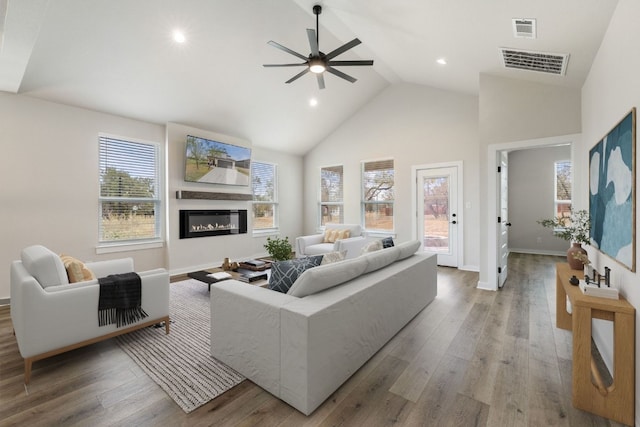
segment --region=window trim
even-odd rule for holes
[[[360,201],[360,210],[361,226],[367,233],[367,235],[395,235],[395,192],[396,184],[395,179],[396,163],[394,158],[382,158],[378,159],[361,160],[360,164],[360,190],[361,194]],[[390,161],[393,163],[393,176],[394,180],[393,184],[394,198],[390,201],[364,201],[365,191],[365,164],[371,163]],[[368,205],[377,205],[379,204],[392,205],[393,214],[392,217],[392,228],[389,230],[382,229],[366,228],[365,207]]]
[[[164,247],[165,241],[165,230],[163,225],[165,221],[164,167],[163,146],[160,142],[100,132],[98,134],[98,178],[97,237],[97,243],[95,248],[96,254],[141,250]],[[155,198],[125,198],[108,196],[106,197],[101,196],[100,180],[101,152],[100,147],[102,139],[112,139],[126,142],[150,145],[155,147],[155,169],[157,190]],[[117,201],[154,203],[156,207],[155,214],[155,224],[156,236],[152,238],[121,240],[101,240],[102,203],[105,201]]]
[[[326,228],[326,226],[322,224],[322,207],[326,205],[327,206],[337,206],[341,207],[343,219],[344,223],[344,176],[345,176],[344,169],[345,169],[343,164],[334,164],[328,165],[320,166],[319,171],[318,202],[317,207],[317,231],[324,231]],[[340,181],[342,198],[341,201],[335,202],[336,201],[328,202],[330,201],[324,202],[322,200],[322,173],[323,169],[335,168],[340,167],[342,168],[341,183]]]
[[[252,160],[251,164],[251,168],[253,168],[254,164],[263,164],[273,166],[274,194],[272,201],[259,201],[253,200],[253,172],[251,169],[252,195],[252,220],[253,220],[254,210],[255,204],[268,204],[273,205],[274,223],[274,227],[257,229],[254,226],[254,222],[252,221],[252,235],[257,236],[274,235],[278,234],[280,230],[279,223],[279,183],[278,164],[276,163],[265,161]]]

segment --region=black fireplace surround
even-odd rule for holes
[[[236,234],[247,234],[247,210],[180,210],[180,239],[223,235]]]

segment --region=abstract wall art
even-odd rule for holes
[[[636,153],[636,111],[634,107],[611,131],[589,151],[589,210],[591,221],[590,239],[592,245],[630,270],[635,272],[635,238],[636,234],[635,221],[635,195],[636,169],[635,165]]]

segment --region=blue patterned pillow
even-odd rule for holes
[[[323,255],[319,255],[308,257],[295,259],[291,260],[274,262],[271,266],[271,272],[269,284],[269,289],[285,293],[287,293],[298,277],[307,269],[320,265]]]
[[[394,247],[393,237],[387,237],[383,239],[382,240],[383,249],[386,248]]]

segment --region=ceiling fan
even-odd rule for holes
[[[318,85],[321,90],[325,88],[323,73],[326,71],[350,82],[355,83],[356,79],[334,68],[336,66],[369,66],[373,65],[373,60],[360,60],[340,61],[332,60],[337,56],[354,47],[362,42],[357,38],[326,54],[319,50],[319,16],[322,12],[322,8],[319,4],[313,7],[313,12],[316,16],[316,30],[310,29],[306,29],[311,51],[307,57],[284,46],[274,41],[269,41],[268,44],[306,61],[301,63],[283,64],[264,64],[263,67],[287,67],[306,66],[304,70],[294,76],[284,83],[291,83],[309,72],[316,74]]]

